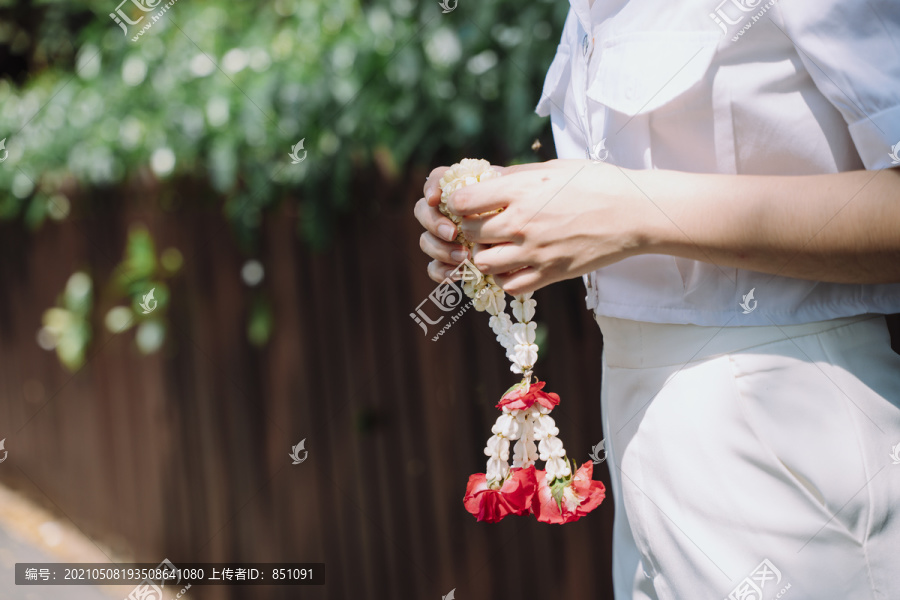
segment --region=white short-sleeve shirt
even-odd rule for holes
[[[801,175],[890,168],[900,164],[900,4],[895,0],[612,0],[572,0],[556,55],[548,71],[536,114],[549,117],[559,158],[593,158],[631,169],[665,169],[699,173]],[[601,315],[643,321],[721,326],[793,324],[859,314],[900,312],[900,284],[867,285],[823,283],[725,267],[664,255],[633,256],[585,276],[588,306]]]

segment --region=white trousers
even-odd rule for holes
[[[876,600],[900,600],[900,357],[892,351],[883,315],[863,315],[800,325],[728,328],[649,323],[597,316],[604,340],[602,383],[603,424],[615,506],[613,577],[616,600]]]

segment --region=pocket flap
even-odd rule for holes
[[[596,72],[587,90],[587,97],[618,112],[631,116],[650,112],[670,102],[698,83],[705,75],[715,55],[720,38],[719,33],[696,31],[679,32],[643,32],[626,34],[609,39],[594,51],[598,54]]]

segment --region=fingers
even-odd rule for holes
[[[450,167],[442,167],[444,166],[433,169],[427,179],[423,188],[424,198],[427,204],[433,207],[437,206],[440,202],[441,193],[440,186],[440,180],[443,175]]]
[[[470,255],[465,247],[455,242],[458,231],[456,225],[436,208],[441,199],[440,180],[449,167],[438,167],[432,170],[423,188],[423,197],[416,204],[414,210],[415,217],[426,230],[420,237],[420,247],[424,253],[433,259],[426,269],[430,278],[439,283],[445,280]],[[478,242],[482,253],[488,250],[492,251],[485,255],[491,273],[506,273],[513,276],[510,272],[525,266],[516,253],[509,251],[505,255],[497,254],[506,246],[515,247],[504,243],[510,241],[509,228],[510,218],[497,219],[502,213],[464,221],[461,228],[468,239]],[[447,202],[453,212],[462,216],[480,214],[508,208],[509,203],[498,180],[491,180],[456,191]],[[498,167],[504,175],[540,168],[544,162],[508,167]],[[500,244],[494,248],[489,248],[483,244]],[[477,188],[478,194],[470,193]]]
[[[424,253],[433,259],[427,267],[428,276],[435,282],[442,283],[469,255],[468,249],[455,241],[458,232],[456,225],[436,208],[440,201],[440,178],[449,167],[439,167],[432,171],[423,189],[425,196],[418,201],[414,208],[414,216],[426,230],[420,237],[420,247]]]
[[[521,229],[517,230],[514,224],[515,219],[511,216],[511,212],[504,212],[480,217],[467,217],[463,219],[459,227],[466,239],[474,243],[487,244],[499,244],[519,241]]]
[[[528,267],[531,263],[524,254],[520,246],[513,244],[506,243],[487,247],[477,243],[473,248],[473,256],[472,261],[478,269],[487,274],[510,274],[515,271]]]
[[[434,168],[429,175],[423,188],[423,194],[427,204],[431,206],[437,206],[440,202],[441,191],[440,190],[440,180],[443,175],[450,167],[445,166]],[[492,168],[498,170],[501,174],[505,175],[542,168],[546,167],[548,163],[543,163],[537,162],[505,167],[497,165],[492,165]]]
[[[440,186],[440,180],[443,175],[450,167],[445,166],[434,168],[429,175],[423,188],[423,194],[427,204],[434,206],[439,205],[441,195]],[[536,162],[519,165],[504,167],[497,165],[492,165],[492,167],[504,175],[546,167],[547,163]]]
[[[452,194],[447,201],[448,206],[453,213],[462,216],[470,216],[507,208],[511,202],[510,190],[514,184],[508,177],[518,174],[524,174],[548,168],[548,163],[530,163],[505,167],[492,167],[501,173],[502,177],[481,182],[476,185],[463,187]],[[533,187],[532,183],[523,183],[523,179],[518,179],[519,189],[524,185]],[[529,180],[534,180],[535,176],[531,175]]]
[[[430,262],[427,268],[427,273],[432,280],[438,283],[442,283],[447,278],[458,268],[458,264],[449,264],[435,260]],[[453,278],[458,280],[458,276]]]
[[[424,228],[438,239],[442,239],[449,242],[455,240],[457,233],[456,225],[436,208],[428,203],[426,198],[421,198],[414,207],[414,214],[417,219]]]
[[[448,242],[439,239],[429,232],[425,231],[420,237],[420,248],[425,254],[438,261],[456,266],[470,256],[466,247],[458,243]]]
[[[493,275],[494,281],[509,295],[514,296],[535,291],[548,284],[546,282],[542,282],[540,273],[532,267],[526,267],[515,272],[502,275]]]
[[[506,208],[510,202],[505,191],[508,187],[508,182],[500,178],[480,182],[476,184],[463,187],[451,194],[447,201],[447,205],[454,214],[461,216],[470,216]]]

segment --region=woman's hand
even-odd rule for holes
[[[507,293],[515,295],[535,290],[560,280],[574,278],[637,253],[641,244],[641,214],[649,203],[617,168],[584,160],[554,160],[546,162],[501,168],[502,177],[462,188],[448,199],[449,210],[463,217],[461,228],[466,238],[475,243],[472,261],[482,272],[490,274]],[[442,281],[467,255],[450,253],[464,248],[452,242],[457,228],[435,208],[440,201],[439,180],[446,168],[433,170],[425,187],[425,196],[416,206],[416,216],[426,229],[419,245],[434,260],[427,269],[432,279]],[[502,208],[500,213],[478,216]]]
[[[454,241],[457,235],[456,225],[436,208],[440,204],[441,192],[439,182],[444,173],[450,167],[439,167],[434,169],[426,180],[424,188],[424,197],[419,200],[415,206],[414,213],[419,222],[426,230],[420,237],[420,249],[433,259],[427,269],[429,277],[436,282],[442,282],[464,260],[469,257],[467,249]]]
[[[579,276],[632,255],[652,253],[692,259],[722,266],[810,280],[841,283],[900,283],[900,238],[896,234],[900,216],[900,168],[805,176],[777,176],[698,174],[651,169],[637,171],[584,160],[556,160],[502,168],[503,177],[459,189],[447,200],[451,211],[463,217],[462,232],[475,243],[473,262],[513,296],[562,280]],[[433,171],[415,213],[427,231],[422,238],[422,249],[436,260],[428,267],[431,277],[440,282],[460,263],[449,252],[460,247],[451,242],[456,227],[436,209],[440,199],[439,179],[445,168]],[[446,238],[437,231],[442,224],[452,228]],[[477,216],[501,208],[498,214]]]

